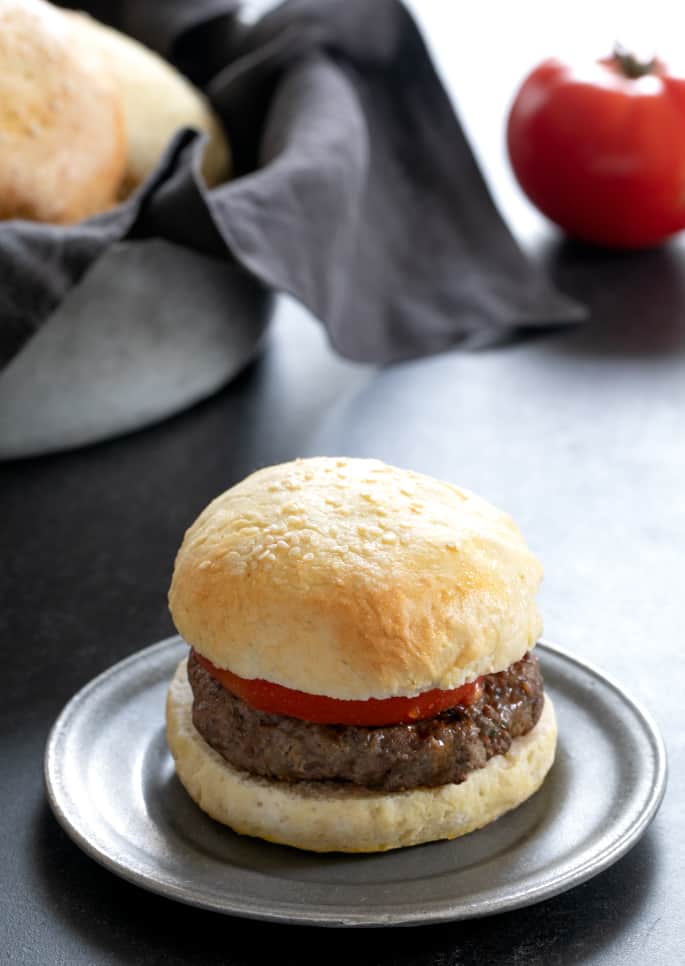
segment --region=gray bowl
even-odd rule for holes
[[[271,313],[272,295],[238,266],[159,240],[119,242],[110,247],[71,291],[44,325],[0,374],[0,459],[26,457],[77,447],[127,433],[155,423],[212,394],[231,380],[258,353]]]

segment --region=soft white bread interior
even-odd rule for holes
[[[0,219],[19,218],[64,224],[78,221],[115,205],[126,162],[126,147],[123,115],[118,90],[104,58],[74,35],[69,22],[58,9],[40,0],[0,0]]]
[[[164,59],[140,43],[81,12],[68,12],[68,16],[78,36],[105,57],[116,82],[123,103],[128,151],[127,166],[120,193],[123,198],[139,185],[155,168],[175,131],[186,126],[196,128],[208,135],[203,161],[202,174],[210,187],[228,178],[230,167],[230,149],[221,125],[205,96]]]
[[[167,695],[167,740],[175,760],[178,777],[194,801],[211,817],[240,833],[312,851],[375,852],[442,839],[452,839],[483,827],[526,800],[540,787],[554,760],[557,728],[552,702],[546,697],[542,715],[534,729],[523,737],[515,739],[507,755],[497,755],[461,783],[390,793],[330,783],[285,783],[255,777],[230,765],[205,742],[192,723],[192,691],[188,683],[185,658],[178,668]]]
[[[187,532],[177,557],[169,598],[173,619],[181,635],[212,663],[246,678],[262,678],[294,689],[344,699],[413,695],[431,688],[454,688],[480,675],[500,671],[521,658],[541,634],[541,620],[534,600],[543,572],[510,517],[474,495],[451,484],[367,459],[314,458],[274,466],[258,471],[213,501]]]

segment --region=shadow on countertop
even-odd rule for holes
[[[300,966],[346,964],[384,966],[403,964],[436,966],[524,962],[529,966],[555,963],[582,964],[619,940],[633,925],[646,902],[657,867],[657,853],[649,832],[627,856],[590,882],[536,906],[483,919],[404,929],[335,930],[281,925],[239,919],[185,906],[146,892],[114,876],[82,853],[60,829],[45,802],[32,817],[36,885],[45,895],[56,921],[49,933],[59,936],[59,950],[45,950],[45,961],[95,962],[115,966],[119,964],[197,963],[203,966],[262,964],[269,961]]]
[[[560,335],[558,328],[551,330],[560,337],[546,339],[541,342],[547,350],[586,355],[607,355],[655,357],[685,354],[685,242],[675,242],[643,251],[621,251],[593,247],[569,240],[549,241],[540,254],[551,279],[560,290],[584,303],[591,310],[588,322]]]

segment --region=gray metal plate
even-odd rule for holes
[[[195,806],[177,780],[164,737],[164,704],[167,685],[186,648],[180,638],[171,638],[135,654],[97,677],[71,700],[55,723],[46,748],[45,771],[48,798],[59,823],[83,850],[112,871],[145,888],[193,905],[252,918],[320,925],[385,925],[416,924],[480,916],[528,905],[571,888],[606,868],[633,846],[658,810],[666,784],[666,757],[662,741],[651,719],[612,681],[550,643],[538,644],[547,688],[556,706],[560,737],[556,761],[542,789],[525,804],[487,828],[452,842],[435,843],[374,855],[312,854],[240,836],[211,820]]]

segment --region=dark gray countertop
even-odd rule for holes
[[[593,330],[540,338],[472,356],[448,355],[377,373],[334,359],[314,324],[291,306],[285,306],[263,358],[222,394],[153,430],[77,452],[4,466],[2,492],[6,562],[2,616],[8,661],[1,680],[0,732],[3,736],[2,874],[6,899],[2,922],[12,963],[42,964],[195,962],[199,964],[264,962],[265,944],[277,944],[284,962],[357,961],[372,963],[586,963],[677,962],[684,931],[679,913],[685,890],[680,665],[681,629],[684,452],[679,417],[685,410],[685,363],[682,351],[633,356],[601,321]],[[49,726],[67,699],[99,670],[172,631],[164,600],[173,557],[183,529],[208,499],[257,465],[314,452],[375,455],[463,482],[512,511],[547,568],[542,602],[548,637],[606,669],[649,707],[664,732],[670,755],[670,785],[661,811],[641,843],[618,864],[583,887],[532,908],[482,921],[393,932],[335,933],[260,925],[177,906],[120,881],[80,853],[51,818],[42,790],[41,759]]]
[[[264,355],[223,393],[156,428],[80,451],[5,465],[0,470],[4,559],[0,618],[7,662],[0,680],[2,895],[0,959],[15,964],[242,964],[263,962],[413,964],[674,964],[683,958],[685,884],[685,748],[681,723],[685,512],[685,249],[681,243],[641,255],[608,255],[555,244],[529,212],[524,228],[564,289],[587,300],[594,312],[590,325],[561,334],[550,333],[475,354],[452,353],[378,372],[334,358],[316,325],[291,303],[283,302]],[[58,827],[44,801],[41,755],[50,725],[71,694],[111,663],[173,632],[164,601],[174,554],[184,529],[209,499],[257,466],[315,452],[372,455],[450,479],[477,491],[512,513],[547,569],[542,599],[546,636],[606,670],[649,708],[664,734],[670,758],[670,782],[662,808],[648,833],[625,858],[586,885],[537,906],[484,920],[404,930],[336,931],[267,925],[233,919],[177,905],[121,881],[83,855]],[[499,200],[513,219],[522,204],[492,165]]]

